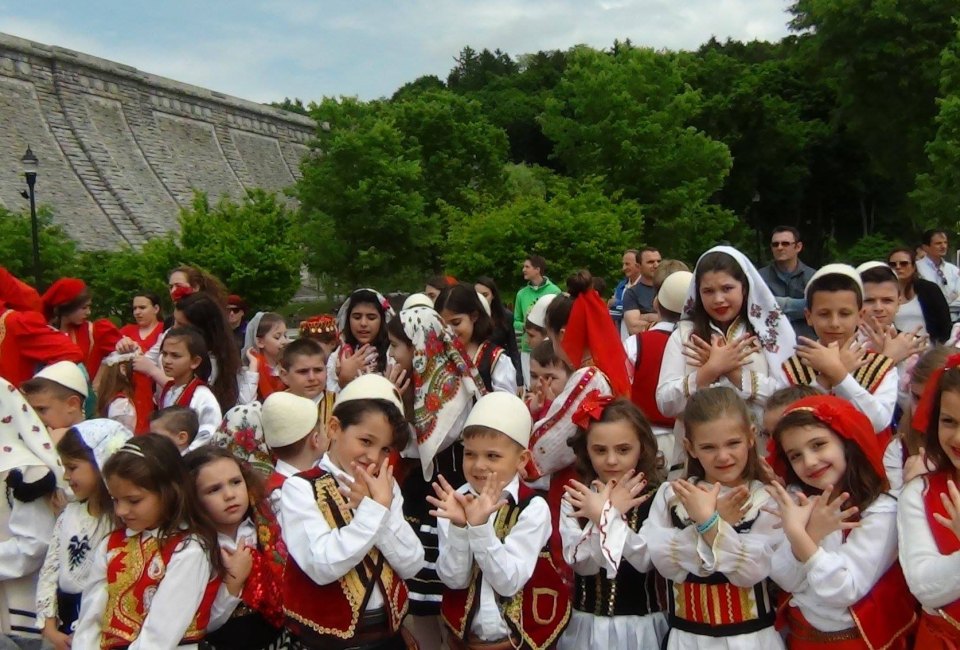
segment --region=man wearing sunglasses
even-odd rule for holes
[[[805,302],[805,287],[816,271],[802,262],[798,257],[803,247],[799,232],[795,227],[781,225],[774,228],[771,238],[772,263],[758,270],[761,276],[771,290],[785,314],[790,320],[797,335],[815,339],[814,331],[807,324],[804,316]]]
[[[950,308],[952,321],[956,321],[960,312],[960,268],[945,260],[948,250],[948,237],[946,231],[935,229],[931,229],[924,232],[922,236],[922,248],[925,254],[923,258],[917,261],[917,270],[921,277],[936,284],[941,289]]]
[[[245,300],[236,294],[232,294],[228,296],[227,305],[227,313],[229,325],[233,331],[234,335],[239,347],[243,348],[246,329],[248,321],[246,314],[249,308]]]

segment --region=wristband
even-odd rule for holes
[[[715,511],[710,518],[701,524],[696,524],[697,532],[701,535],[706,533],[713,527],[718,524],[720,518],[719,513]]]

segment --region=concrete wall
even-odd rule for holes
[[[52,207],[55,220],[86,249],[111,249],[127,244],[136,246],[176,228],[179,208],[190,204],[193,188],[206,191],[214,201],[221,196],[240,198],[246,189],[282,190],[299,178],[299,165],[316,125],[307,117],[138,71],[134,68],[62,48],[48,46],[0,33],[0,204],[14,211],[26,209],[21,159],[29,144],[40,161],[37,189],[37,202]]]

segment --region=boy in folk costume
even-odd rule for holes
[[[265,491],[276,513],[280,511],[280,490],[287,479],[315,467],[327,450],[328,446],[324,425],[318,418],[317,410],[311,400],[288,393],[283,392],[273,394],[265,400],[261,412],[262,443],[275,462],[266,480]],[[252,435],[245,445],[256,444]]]
[[[552,533],[547,502],[520,481],[519,473],[527,461],[531,417],[521,399],[499,391],[482,397],[471,412],[463,432],[465,485],[455,491],[443,477],[435,487],[437,498],[429,497],[439,521],[440,543],[437,571],[445,586],[441,610],[444,621],[453,633],[449,643],[454,650],[481,648],[488,650],[526,649],[537,650],[552,647],[570,620],[570,595],[551,559],[547,544]]]
[[[850,402],[868,417],[877,433],[882,432],[890,426],[897,399],[898,375],[893,360],[881,354],[868,352],[856,341],[864,292],[860,275],[852,267],[842,264],[830,264],[818,269],[806,287],[806,319],[818,337],[817,342],[800,336],[795,355],[786,360],[782,368],[790,385],[810,385],[821,391],[835,395]]]

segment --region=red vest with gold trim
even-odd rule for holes
[[[287,629],[298,639],[318,646],[331,637],[338,639],[351,639],[355,634],[371,589],[379,588],[383,591],[389,632],[396,633],[407,611],[408,593],[406,584],[393,570],[375,546],[360,563],[335,582],[325,585],[318,585],[305,573],[292,556],[288,557],[283,578],[283,600]],[[340,492],[334,477],[318,466],[296,476],[311,483],[318,508],[331,529],[344,527],[352,521],[353,514]]]
[[[939,495],[948,493],[947,483],[952,477],[946,472],[928,473],[924,478],[926,486],[923,493],[924,506],[930,530],[940,552],[945,555],[953,554],[960,550],[960,541],[953,531],[939,523],[933,516],[937,513],[948,517],[946,510]],[[960,639],[960,599],[938,609],[938,613],[955,628],[958,642]]]
[[[552,647],[569,623],[571,612],[571,600],[570,591],[553,562],[548,546],[541,549],[532,577],[514,597],[501,600],[501,614],[508,627],[519,642],[517,650],[541,650]],[[479,608],[482,573],[474,561],[471,583],[467,589],[444,589],[441,612],[444,622],[457,637],[462,640],[469,636],[471,624]],[[521,482],[518,494],[520,503],[504,505],[498,512],[494,521],[494,530],[499,540],[504,540],[518,520],[523,508],[538,494]]]
[[[180,533],[165,541],[161,549],[155,536],[146,538],[142,535],[126,536],[125,530],[119,529],[109,535],[107,549],[107,582],[108,600],[103,614],[101,644],[102,649],[120,648],[128,646],[138,637],[149,611],[153,597],[166,572],[166,568],[178,545],[187,537]],[[212,605],[221,581],[218,577],[209,582],[198,610],[182,638],[180,643],[196,643],[204,636]]]
[[[675,419],[663,415],[660,411],[656,402],[656,392],[665,348],[672,332],[660,330],[651,330],[637,334],[637,361],[635,369],[631,395],[631,400],[644,414],[652,425],[668,428],[674,427]]]

